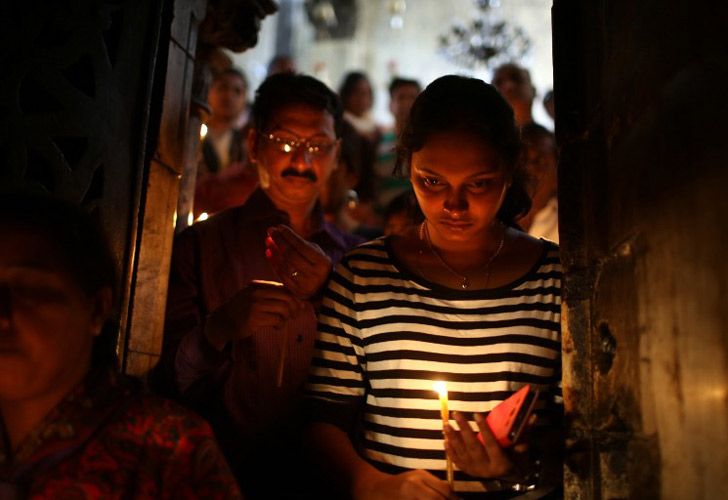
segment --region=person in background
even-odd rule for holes
[[[396,144],[397,138],[403,129],[413,103],[421,90],[421,85],[417,80],[394,77],[389,86],[389,94],[390,98],[389,109],[394,119],[394,126],[384,131],[380,142],[375,170],[378,179],[377,186],[377,205],[380,209],[387,206],[391,200],[411,187],[408,179],[398,178],[393,175],[396,156]]]
[[[557,151],[554,134],[544,127],[533,123],[521,128],[521,138],[525,148],[527,170],[533,182],[530,194],[533,201],[530,211],[524,216],[518,220],[518,224],[531,235],[538,238],[542,238],[559,243],[558,220],[557,177]]]
[[[447,75],[434,81],[418,96],[399,142],[398,169],[406,169],[424,219],[404,234],[377,239],[355,249],[342,260],[329,282],[319,316],[319,329],[308,389],[309,414],[313,422],[307,436],[328,482],[352,498],[443,499],[488,494],[497,498],[510,498],[526,487],[557,488],[560,483],[559,426],[562,409],[560,388],[561,346],[561,270],[557,246],[519,231],[514,221],[530,208],[519,135],[512,110],[494,88],[480,80]],[[526,384],[541,390],[536,408],[537,420],[527,441],[514,450],[501,449],[485,422],[483,415]],[[434,381],[447,381],[450,409],[460,431],[442,421]],[[453,489],[446,482],[446,449],[456,466]]]
[[[355,189],[361,202],[370,202],[374,196],[375,182],[373,170],[378,147],[381,137],[381,131],[371,115],[371,110],[373,106],[373,90],[369,79],[365,73],[356,71],[345,75],[339,90],[339,94],[344,110],[344,122],[343,137],[352,144],[356,151],[355,158],[357,163],[356,168],[359,178]]]
[[[109,320],[115,301],[115,266],[99,228],[78,207],[51,198],[4,193],[0,198],[0,390],[0,498],[242,498],[238,488],[207,423],[189,411],[169,401],[142,393],[141,383],[116,371],[116,330]]]
[[[247,139],[249,155],[259,174],[260,186],[243,205],[222,212],[183,231],[174,241],[167,305],[163,353],[155,374],[155,387],[170,391],[204,415],[212,424],[245,495],[254,498],[298,498],[306,480],[305,466],[298,458],[297,439],[301,422],[295,406],[305,383],[313,349],[316,326],[315,308],[332,267],[358,240],[325,221],[318,197],[338,163],[342,117],[340,100],[326,85],[309,76],[284,72],[267,78],[257,90],[252,113],[252,127]]]
[[[214,76],[208,97],[211,114],[205,126],[207,131],[201,143],[201,158],[198,165],[194,205],[194,212],[197,217],[203,212],[211,215],[227,208],[242,204],[257,186],[257,177],[254,170],[249,167],[245,144],[248,116],[247,96],[248,88],[247,77],[238,69],[230,66]]]
[[[358,183],[359,177],[357,155],[359,151],[357,147],[358,143],[352,140],[352,135],[342,135],[340,146],[339,165],[331,175],[328,182],[322,189],[320,200],[327,220],[346,232],[352,232],[361,228],[361,223],[349,214],[358,208],[358,194],[354,189]],[[367,238],[368,234],[360,236]],[[371,237],[381,236],[376,234]]]
[[[417,205],[412,189],[401,193],[390,201],[383,213],[383,221],[384,223],[383,232],[385,236],[398,235],[404,235],[414,225],[422,223],[422,214]]]
[[[551,119],[555,121],[555,103],[554,94],[553,90],[549,90],[545,95],[542,102],[544,108]]]
[[[290,55],[282,54],[276,54],[270,61],[267,68],[267,76],[270,76],[274,74],[287,72],[296,73],[297,69],[295,61]]]
[[[512,108],[514,113],[517,124],[521,127],[527,124],[534,122],[532,114],[532,105],[536,94],[536,90],[532,83],[529,71],[526,69],[514,63],[506,63],[495,69],[492,82],[495,87]]]
[[[238,69],[230,67],[215,75],[208,96],[211,114],[207,122],[207,133],[202,142],[203,160],[203,172],[220,173],[233,163],[241,163],[245,161],[246,155],[243,127],[247,122],[247,100],[248,84],[246,76]]]

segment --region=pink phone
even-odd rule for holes
[[[539,391],[536,389],[532,389],[530,385],[526,385],[496,406],[487,416],[486,420],[497,441],[501,447],[509,447],[515,444],[520,437],[535,406],[538,396]],[[482,443],[482,437],[480,433],[479,432],[478,436]]]

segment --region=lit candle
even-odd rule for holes
[[[449,423],[448,393],[446,383],[442,381],[434,382],[434,389],[439,395],[441,418],[444,426]],[[447,481],[451,489],[454,489],[454,474],[452,460],[446,452],[446,459]]]

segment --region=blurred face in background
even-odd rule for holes
[[[398,128],[403,126],[409,114],[416,97],[420,94],[420,89],[415,85],[406,84],[398,86],[392,91],[389,108],[394,118]]]
[[[357,81],[344,103],[345,110],[356,116],[363,116],[370,110],[373,104],[373,94],[372,89],[368,81],[362,78]]]
[[[232,73],[228,73],[220,76],[214,81],[210,89],[208,97],[208,102],[211,108],[213,117],[223,120],[228,121],[234,120],[242,113],[246,106],[247,102],[247,87],[245,83],[238,75]]]
[[[515,65],[505,65],[496,69],[492,83],[509,104],[514,108],[518,105],[528,104],[530,107],[535,95],[535,91],[530,78],[528,71]]]

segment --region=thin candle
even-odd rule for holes
[[[279,389],[283,384],[283,377],[288,347],[289,327],[287,323],[283,326],[283,336],[280,355],[278,368],[277,375],[277,381],[276,385]]]
[[[283,327],[282,338],[282,342],[276,378],[276,387],[279,388],[283,386],[283,378],[288,348],[289,328],[287,322]],[[251,283],[259,286],[284,287],[283,283],[269,280],[252,280]]]
[[[443,423],[443,427],[449,422],[448,393],[446,383],[442,381],[434,382],[434,389],[439,395],[441,417]],[[446,461],[447,481],[451,489],[454,489],[454,472],[451,458],[446,454]]]

